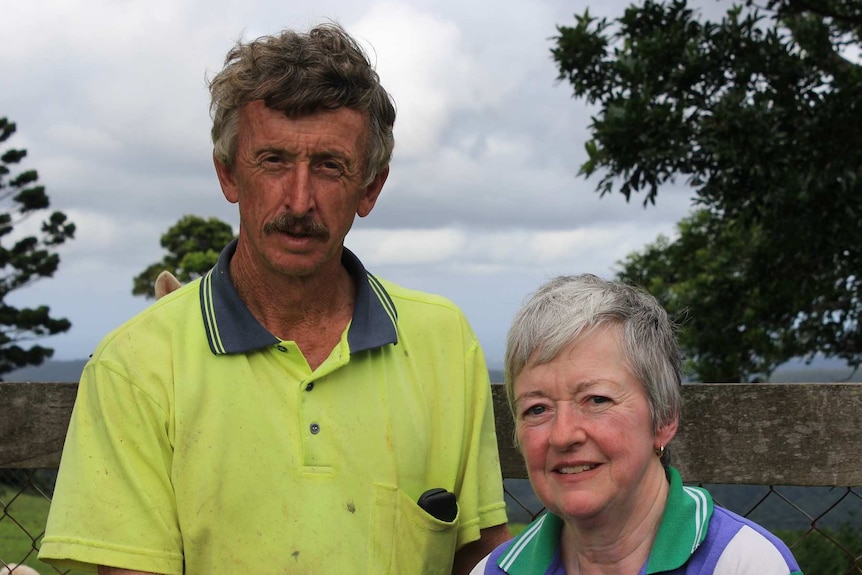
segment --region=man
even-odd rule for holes
[[[477,339],[458,308],[441,297],[405,289],[370,275],[343,243],[357,213],[362,218],[372,211],[389,173],[395,109],[360,47],[341,28],[326,24],[301,35],[291,31],[234,47],[211,84],[215,167],[225,198],[239,207],[241,230],[209,274],[165,297],[106,337],[84,368],[40,557],[61,567],[99,566],[99,573],[222,573],[371,574],[464,573],[508,536],[486,366]],[[434,516],[417,503],[424,492],[439,488],[455,494],[457,517]]]

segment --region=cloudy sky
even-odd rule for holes
[[[68,333],[45,340],[57,359],[84,359],[107,332],[150,303],[131,294],[132,278],[163,255],[158,238],[183,215],[214,216],[238,226],[236,209],[223,199],[212,167],[206,78],[220,69],[225,54],[238,38],[250,39],[287,27],[305,29],[321,20],[336,20],[366,46],[397,106],[396,147],[390,178],[372,215],[358,222],[346,240],[371,272],[414,288],[445,294],[462,307],[480,338],[491,366],[500,364],[508,322],[527,294],[554,275],[587,272],[610,277],[616,262],[662,233],[673,234],[675,223],[690,211],[690,194],[684,189],[662,191],[657,206],[644,209],[638,197],[627,204],[621,195],[599,197],[592,182],[577,176],[592,110],[571,96],[569,85],[558,83],[549,50],[558,24],[569,25],[589,5],[579,0],[454,0],[397,2],[229,0],[35,0],[4,3],[0,20],[0,114],[17,123],[18,132],[4,147],[25,148],[29,154],[22,167],[37,169],[55,208],[64,212],[77,224],[76,238],[61,250],[61,266],[56,276],[7,297],[12,305],[50,305],[53,315],[68,318],[74,325]],[[620,16],[627,1],[605,0],[589,7],[592,15]]]

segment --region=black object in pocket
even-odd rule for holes
[[[417,504],[429,514],[439,520],[449,522],[454,521],[457,515],[457,504],[455,494],[450,492],[443,488],[433,488],[424,492],[418,499]]]

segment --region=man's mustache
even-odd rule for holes
[[[298,236],[312,237],[327,241],[330,235],[329,229],[324,225],[316,221],[308,215],[300,217],[285,213],[272,220],[265,223],[263,227],[264,233],[269,234],[277,232]]]

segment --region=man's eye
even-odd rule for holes
[[[342,175],[345,171],[344,166],[340,162],[333,160],[328,160],[326,161],[321,161],[318,165],[318,169],[322,172],[328,175]]]
[[[610,401],[610,398],[602,396],[591,396],[589,399],[590,402],[594,404],[599,405],[606,403]]]

